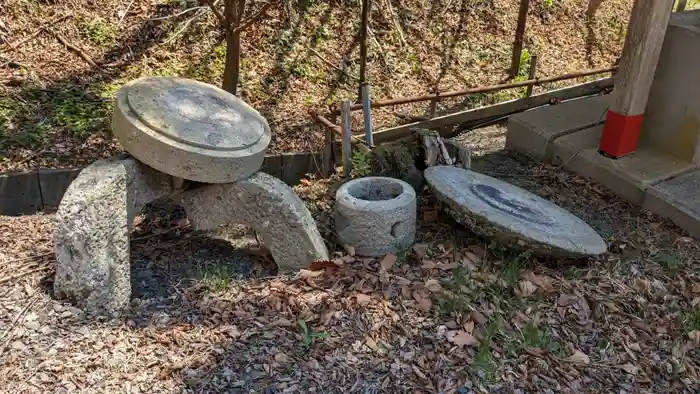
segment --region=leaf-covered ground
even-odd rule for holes
[[[180,75],[219,85],[222,79],[225,51],[222,35],[215,30],[216,18],[208,9],[191,0],[88,0],[66,1],[3,0],[0,21],[0,171],[23,170],[27,168],[81,166],[119,151],[121,146],[107,136],[114,92],[126,81],[145,75]],[[360,0],[284,0],[290,6],[273,8],[266,19],[243,33],[241,96],[269,119],[273,133],[270,153],[318,150],[322,143],[323,130],[309,119],[308,111],[356,98],[359,69],[359,46],[356,37],[360,19]],[[503,82],[510,64],[512,44],[519,3],[513,0],[376,0],[372,9],[369,44],[368,77],[376,100],[424,94],[437,89],[452,90]],[[583,69],[609,67],[619,58],[632,0],[605,0],[594,20],[585,19],[586,0],[532,1],[519,78],[527,77],[531,55],[538,54],[538,76],[552,76]],[[442,101],[437,113],[444,113],[518,97],[524,90],[514,90]],[[406,121],[404,115],[426,115],[429,103],[393,107],[374,111],[375,128],[385,127]],[[264,0],[250,0],[250,15],[262,7]],[[551,89],[564,85],[558,82],[534,90]],[[82,53],[67,48],[58,37]],[[565,82],[569,84],[582,82],[586,78]]]
[[[460,227],[441,211],[427,189],[420,200],[418,237],[412,250],[378,259],[357,258],[338,251],[331,262],[315,265],[293,278],[276,276],[264,252],[241,229],[225,228],[212,235],[192,232],[180,209],[164,204],[153,206],[136,219],[132,245],[132,293],[131,311],[117,320],[86,318],[82,311],[52,297],[51,214],[0,219],[0,393],[609,393],[698,393],[700,389],[700,244],[669,223],[620,200],[600,186],[553,167],[493,147],[500,130],[492,129],[466,137],[482,151],[472,168],[519,185],[566,208],[592,225],[608,241],[609,253],[590,261],[554,261],[503,250]],[[308,181],[296,189],[308,204],[331,248],[335,250],[331,218],[334,181]]]

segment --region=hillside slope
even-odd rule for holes
[[[7,0],[0,32],[0,95],[0,170],[81,165],[120,150],[117,143],[105,137],[113,93],[124,81],[143,75],[181,75],[220,85],[225,49],[212,12],[190,0],[105,0],[47,1]],[[269,118],[274,134],[270,152],[317,150],[323,131],[309,120],[308,109],[319,108],[356,96],[359,50],[355,34],[359,27],[360,1],[338,0],[327,1],[299,0],[287,12],[283,6],[270,12],[268,18],[243,33],[242,68],[242,97]],[[387,98],[496,83],[505,79],[519,6],[515,0],[375,0],[372,12],[368,73],[375,98]],[[539,76],[551,76],[581,69],[609,66],[619,57],[632,0],[605,0],[593,22],[585,19],[586,0],[533,0],[526,35],[526,54],[523,67],[527,67],[527,54],[539,54]],[[385,127],[402,121],[394,114],[425,114],[427,103],[376,110],[376,127]],[[512,98],[521,92],[515,91],[442,102],[441,112]],[[67,48],[60,40],[78,48],[80,53]],[[251,7],[258,10],[262,2],[255,0]]]

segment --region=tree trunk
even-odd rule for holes
[[[239,81],[240,69],[240,31],[236,31],[240,24],[245,8],[246,0],[228,0],[225,5],[225,16],[228,27],[226,33],[227,43],[225,64],[222,87],[226,91],[236,95]]]

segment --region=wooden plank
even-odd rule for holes
[[[25,173],[12,173],[0,174],[0,215],[6,215],[11,216],[29,214],[34,214],[42,209],[41,190],[39,184],[39,180],[36,172],[27,172]]]
[[[352,153],[351,134],[350,101],[345,99],[341,104],[341,129],[343,133],[343,161],[344,175],[346,179],[350,179]]]
[[[672,4],[666,1],[652,0],[636,0],[633,7],[619,68],[617,72],[611,106],[606,117],[606,122],[600,144],[600,151],[611,157],[617,158],[635,152],[643,122],[643,117],[672,10]]]
[[[530,59],[530,64],[529,75],[528,79],[532,79],[531,80],[536,78],[538,62],[538,56],[536,55],[532,55]],[[531,85],[526,88],[526,97],[531,97],[533,91],[534,85]]]
[[[594,81],[556,90],[522,99],[518,99],[493,105],[459,112],[424,121],[420,121],[383,130],[374,133],[374,140],[375,144],[391,141],[405,137],[410,134],[410,130],[415,128],[436,129],[441,127],[503,116],[550,104],[553,99],[562,101],[595,94],[605,89],[613,86],[613,78],[605,78]],[[451,135],[443,135],[443,137],[451,137]]]

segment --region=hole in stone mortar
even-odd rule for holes
[[[385,201],[394,199],[398,197],[403,193],[403,189],[402,185],[387,179],[373,179],[363,182],[357,183],[348,188],[348,194],[356,199],[368,201]]]

